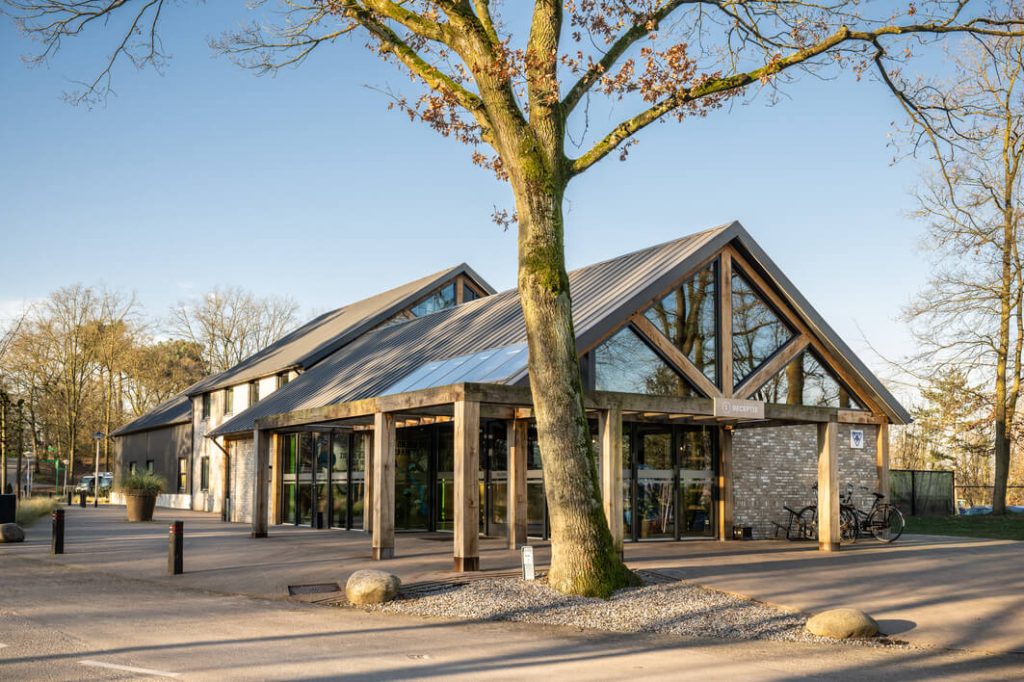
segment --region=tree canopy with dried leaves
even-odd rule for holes
[[[551,586],[568,593],[604,595],[635,580],[622,563],[601,510],[595,463],[584,406],[564,255],[563,199],[570,181],[611,154],[623,159],[638,133],[656,121],[707,116],[735,97],[765,89],[773,91],[801,74],[877,70],[890,85],[918,51],[948,35],[1021,35],[1021,17],[991,14],[988,6],[972,0],[922,0],[906,3],[864,3],[859,1],[605,0],[282,0],[256,3],[260,17],[249,26],[213,40],[214,49],[263,74],[294,65],[351,34],[410,75],[411,92],[393,94],[389,104],[441,134],[472,146],[472,160],[510,183],[515,209],[498,217],[518,225],[519,289],[529,344],[529,368],[552,534]],[[169,1],[157,0],[4,0],[25,32],[41,41],[40,60],[52,56],[68,39],[110,24],[120,28],[104,66],[76,97],[87,99],[104,95],[118,59],[159,66],[164,58],[158,30]],[[601,97],[619,117],[604,129],[591,131],[589,107]]]

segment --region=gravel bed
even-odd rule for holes
[[[773,640],[805,642],[835,642],[811,635],[803,628],[806,620],[802,615],[685,582],[647,585],[618,591],[608,600],[563,595],[549,588],[541,581],[529,582],[514,578],[480,579],[463,585],[447,586],[441,591],[425,595],[403,596],[389,603],[363,608],[380,612],[464,620],[511,621],[620,632],[641,632],[679,635],[694,638],[719,638]],[[893,644],[888,639],[868,641],[877,644]]]

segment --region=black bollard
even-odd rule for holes
[[[183,521],[173,521],[169,528],[168,561],[168,575],[178,575],[183,573]]]
[[[68,490],[66,494],[67,501],[66,504],[70,507],[73,503],[73,495],[71,490]]]
[[[84,509],[87,505],[86,500],[86,493],[84,492],[79,492],[79,503],[80,507]]]
[[[65,511],[63,509],[55,509],[52,515],[52,540],[51,551],[53,555],[64,554]]]

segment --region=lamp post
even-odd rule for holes
[[[7,410],[9,403],[9,398],[7,392],[0,388],[0,494],[6,494],[8,481],[7,462],[6,433]]]
[[[96,431],[93,436],[96,442],[95,455],[95,473],[93,485],[94,485],[94,508],[98,508],[98,502],[100,491],[100,480],[99,459],[100,443],[105,435],[103,432]]]

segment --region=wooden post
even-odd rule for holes
[[[393,414],[377,412],[374,417],[373,460],[372,484],[373,488],[372,505],[372,548],[374,561],[394,558],[395,472],[395,422]]]
[[[877,425],[876,448],[877,490],[888,499],[890,492],[889,455],[889,425],[887,420]]]
[[[478,473],[479,475],[480,403],[459,400],[454,403],[454,558],[454,571],[461,572],[479,570],[479,516],[480,510]]]
[[[268,502],[269,484],[268,477],[272,436],[270,432],[261,430],[258,426],[254,430],[253,440],[255,451],[255,465],[252,528],[251,534],[253,538],[265,538],[268,534]]]
[[[272,438],[270,445],[271,449],[270,458],[272,465],[269,470],[272,476],[268,484],[269,492],[269,501],[268,516],[276,525],[282,522],[281,488],[283,467],[282,463],[283,459],[281,449],[281,436],[275,433]]]
[[[839,491],[837,454],[838,450],[838,422],[828,422],[818,425],[818,532],[819,550],[829,552],[838,551],[840,547]]]
[[[528,434],[528,423],[523,420],[508,421],[507,440],[509,449],[508,458],[508,496],[507,507],[508,529],[508,547],[514,550],[527,543],[527,485],[526,481]]]
[[[373,525],[373,494],[374,486],[373,475],[375,468],[373,462],[374,458],[373,454],[374,440],[372,433],[363,432],[361,436],[357,436],[363,438],[364,466],[365,464],[364,479],[363,529],[363,530],[372,533]]]
[[[722,392],[725,397],[732,397],[734,388],[733,373],[732,313],[732,261],[730,253],[726,251],[722,253],[720,260],[720,284],[719,288],[720,304],[720,316],[718,332],[720,349],[720,383]]]
[[[612,540],[618,553],[622,555],[622,409],[616,407],[598,413],[597,427],[601,445],[601,499],[604,504],[604,516],[608,521],[608,527],[612,534]]]
[[[733,449],[733,431],[731,427],[720,427],[719,432],[718,473],[717,477],[718,499],[718,540],[723,541],[733,540],[734,510],[733,481],[732,471]]]

